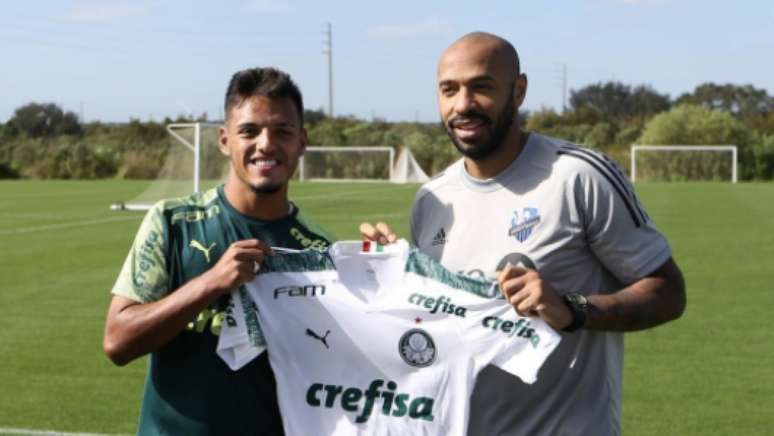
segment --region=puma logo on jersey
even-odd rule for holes
[[[199,242],[195,240],[191,240],[189,244],[189,247],[193,248],[202,252],[204,255],[208,264],[210,261],[210,252],[212,248],[217,244],[213,242],[210,246],[206,248]]]
[[[446,242],[446,233],[444,229],[445,228],[441,228],[434,237],[432,241],[431,245],[434,246],[444,245]]]
[[[309,328],[307,328],[306,331],[306,335],[318,340],[322,342],[326,349],[330,349],[327,343],[327,336],[329,335],[330,331],[331,330],[327,330],[325,334],[322,336],[320,336]]]

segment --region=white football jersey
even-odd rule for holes
[[[654,271],[672,256],[666,240],[648,217],[623,172],[607,157],[599,153],[535,133],[530,133],[526,145],[516,160],[498,176],[487,180],[473,179],[466,170],[462,159],[419,189],[412,210],[412,234],[417,247],[453,271],[477,277],[492,277],[508,263],[535,269],[559,293],[577,292],[588,295],[614,292]],[[530,386],[491,366],[481,372],[472,397],[469,435],[549,436],[562,435],[612,436],[620,434],[620,417],[623,350],[623,333],[609,331],[580,330],[563,336],[563,341],[541,369],[538,381]]]
[[[361,242],[337,242],[326,252],[310,250],[267,257],[258,276],[233,296],[233,306],[220,336],[218,351],[231,368],[240,367],[263,350],[264,339],[278,384],[278,398],[287,435],[464,435],[467,424],[469,400],[477,372],[490,363],[528,383],[534,382],[540,366],[560,341],[560,336],[540,320],[520,317],[504,300],[490,297],[499,290],[490,282],[453,274],[403,240],[364,254]],[[266,335],[256,334],[257,321]]]

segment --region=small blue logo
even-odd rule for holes
[[[509,236],[514,236],[519,242],[523,243],[531,234],[533,229],[540,221],[540,216],[537,208],[526,207],[528,208],[523,208],[522,212],[514,211],[511,221],[511,226],[508,232]]]

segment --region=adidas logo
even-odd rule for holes
[[[444,245],[446,242],[446,233],[445,231],[442,227],[434,237],[432,242],[432,246]]]

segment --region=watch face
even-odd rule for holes
[[[588,300],[586,296],[582,294],[578,293],[570,293],[565,296],[568,301],[571,305],[581,309],[584,309],[588,304]]]

